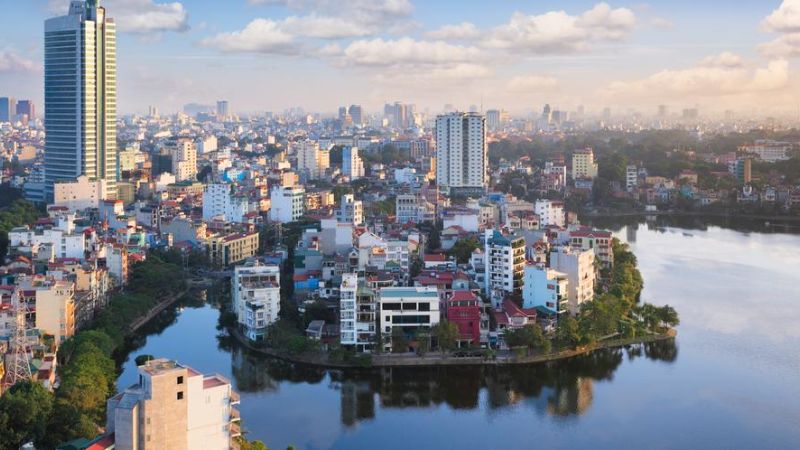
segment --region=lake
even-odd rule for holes
[[[764,227],[762,223],[734,223],[693,219],[675,220],[660,218],[658,222],[595,221],[631,244],[646,283],[642,299],[655,305],[672,304],[682,318],[677,340],[624,349],[599,351],[571,360],[519,368],[474,368],[392,369],[350,373],[302,367],[253,355],[218,334],[218,310],[201,302],[164,313],[137,336],[118,382],[120,389],[136,382],[135,356],[143,353],[175,359],[205,373],[217,372],[231,379],[241,396],[242,421],[250,439],[261,439],[273,450],[293,445],[299,449],[390,449],[427,448],[452,449],[567,448],[797,448],[800,444],[800,228]]]

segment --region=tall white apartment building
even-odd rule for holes
[[[543,307],[554,313],[559,314],[567,312],[569,307],[569,284],[567,274],[543,266],[543,264],[526,266],[524,270],[523,308],[534,308],[538,306]]]
[[[486,120],[483,115],[476,113],[452,113],[438,116],[436,120],[436,131],[437,149],[436,172],[437,184],[444,192],[484,192],[488,185],[488,146],[486,138]]]
[[[534,211],[539,217],[540,223],[540,227],[553,226],[564,227],[566,222],[563,202],[545,199],[540,199],[535,202]]]
[[[581,179],[594,179],[598,173],[598,165],[595,161],[593,151],[590,147],[586,149],[576,150],[572,159],[572,177],[574,180]]]
[[[218,140],[214,135],[203,138],[198,142],[197,147],[198,154],[204,154],[212,152],[217,151],[218,147]]]
[[[354,273],[344,273],[340,287],[340,343],[345,346],[352,346],[358,351],[369,351],[374,347],[376,331],[376,302],[374,294],[371,290],[358,286],[358,276]]]
[[[307,140],[302,142],[298,142],[293,144],[297,160],[297,169],[298,173],[303,174],[310,179],[318,179],[323,177],[330,165],[330,152],[326,149],[321,149],[318,142]]]
[[[285,223],[299,220],[304,215],[305,193],[305,189],[298,187],[289,187],[275,186],[271,192],[271,205],[269,214],[272,221]]]
[[[359,200],[355,200],[353,194],[344,194],[340,200],[340,205],[336,212],[337,221],[341,223],[349,223],[358,226],[364,223],[363,203]]]
[[[595,253],[591,250],[579,250],[566,247],[555,249],[550,253],[550,268],[566,274],[568,281],[568,310],[573,315],[578,313],[582,304],[594,298],[595,280]]]
[[[638,170],[637,166],[633,165],[628,165],[626,168],[626,188],[628,192],[633,191],[638,185]]]
[[[485,271],[485,291],[496,308],[500,307],[504,298],[507,294],[520,294],[523,286],[523,275],[525,264],[525,239],[521,237],[508,237],[495,230],[485,230],[485,239],[484,263]]]
[[[113,198],[116,194],[117,171],[116,90],[116,32],[114,20],[106,16],[106,12],[97,0],[73,0],[70,4],[68,14],[46,20],[44,45],[45,125],[47,132],[45,144],[45,196],[47,201],[52,201],[55,181],[72,181],[83,174],[93,180],[102,179],[108,181],[108,195]]]
[[[203,219],[207,222],[215,218],[228,222],[244,222],[244,217],[249,211],[249,203],[247,197],[237,197],[231,193],[231,185],[220,183],[218,184],[209,184],[204,188],[203,197]]]
[[[239,396],[232,388],[230,381],[220,375],[204,375],[189,367],[167,359],[153,359],[138,367],[139,381],[108,400],[107,409],[106,432],[114,436],[114,448],[118,450],[156,450],[160,449],[183,450],[199,449],[210,450],[229,450],[235,446],[234,439],[241,436],[240,415],[235,407],[239,402]]]
[[[172,163],[172,172],[175,176],[177,182],[188,180],[195,181],[197,173],[197,150],[195,142],[189,139],[182,139],[169,144],[167,148],[170,154]]]
[[[351,181],[361,178],[365,176],[365,170],[363,161],[359,155],[359,151],[358,147],[350,146],[345,146],[343,150],[342,158],[342,174],[347,177]]]
[[[275,265],[246,265],[235,267],[232,279],[232,292],[233,306],[239,326],[245,336],[252,341],[264,340],[268,326],[277,321],[280,310],[280,268]]]

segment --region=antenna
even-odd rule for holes
[[[18,382],[32,379],[26,334],[27,328],[26,316],[28,311],[27,306],[22,297],[22,289],[16,289],[12,295],[11,301],[12,305],[11,311],[14,316],[14,320],[10,342],[10,358],[8,371],[6,376],[9,385],[13,385]]]

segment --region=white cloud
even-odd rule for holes
[[[707,57],[700,61],[700,65],[706,67],[736,68],[743,66],[743,59],[738,55],[731,52],[723,52],[721,54]]]
[[[655,28],[664,29],[671,29],[675,26],[674,22],[664,18],[657,17],[650,20],[650,25]]]
[[[390,30],[402,25],[411,15],[414,9],[410,0],[248,0],[249,4],[264,5],[281,5],[297,11],[308,12],[308,15],[293,18],[300,22],[312,24],[316,22],[327,30],[335,29],[335,32],[322,32],[316,33],[312,30],[299,34],[307,36],[328,38],[351,37],[358,37],[371,35],[384,30]],[[349,34],[343,29],[350,26]],[[332,22],[339,21],[338,25]]]
[[[376,32],[376,28],[372,26],[368,27],[359,26],[346,19],[330,16],[319,16],[315,14],[304,16],[291,16],[281,21],[279,25],[282,30],[287,33],[302,36],[325,39],[336,39],[368,36]]]
[[[0,51],[0,73],[25,72],[25,73],[36,72],[40,70],[40,66],[32,60],[23,57],[11,50]]]
[[[789,65],[787,60],[771,60],[766,67],[750,70],[742,67],[708,66],[701,65],[693,68],[678,70],[663,70],[644,79],[633,81],[619,81],[613,83],[602,91],[606,96],[618,99],[626,97],[637,100],[648,99],[693,99],[700,97],[738,96],[782,90],[789,85]]]
[[[213,37],[204,39],[199,43],[204,46],[224,51],[281,54],[291,55],[299,52],[300,47],[291,34],[285,33],[277,22],[267,19],[254,19],[243,30],[234,32],[220,33]]]
[[[764,54],[771,57],[793,57],[800,56],[800,33],[787,33],[772,41],[759,46],[759,50]]]
[[[604,1],[578,16],[569,15],[564,11],[552,11],[539,15],[528,15],[518,12],[514,13],[508,23],[492,29],[487,42],[488,47],[507,49],[526,53],[543,54],[578,51],[586,48],[593,42],[605,40],[620,40],[626,38],[632,31],[636,24],[635,14],[630,9],[624,8],[613,9]]]
[[[529,75],[525,75],[523,76],[514,76],[507,84],[507,90],[514,92],[526,92],[545,89],[551,89],[556,88],[559,84],[557,79],[551,76]]]
[[[152,0],[107,0],[104,4],[109,12],[110,16],[114,18],[120,31],[138,34],[156,33],[169,31],[182,32],[189,29],[188,18],[188,12],[181,2],[159,3]]]
[[[800,32],[800,0],[783,0],[779,8],[775,10],[762,22],[762,26],[768,31],[786,33],[791,33]]]
[[[436,30],[425,33],[426,37],[438,40],[469,40],[477,38],[481,35],[481,31],[473,24],[469,22],[463,22],[456,25],[445,25]]]
[[[482,52],[476,47],[456,45],[440,41],[420,41],[407,37],[395,40],[386,40],[379,38],[368,40],[358,40],[351,43],[344,49],[344,59],[346,64],[365,66],[424,65],[432,65],[462,63],[473,63],[482,56]]]

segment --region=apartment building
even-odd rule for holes
[[[357,273],[344,273],[342,277],[340,288],[340,343],[344,346],[351,347],[360,352],[369,351],[374,348],[376,331],[376,308],[375,295],[373,291],[362,286],[359,286]]]
[[[586,148],[588,149],[576,150],[572,159],[572,177],[574,180],[583,179],[594,179],[598,173],[598,165],[595,160],[592,148]]]
[[[75,306],[74,285],[72,281],[61,280],[40,275],[29,277],[20,277],[17,281],[17,285],[29,296],[33,296],[35,300],[33,311],[35,315],[35,325],[42,333],[53,335],[57,345],[75,334]]]
[[[525,239],[521,237],[506,236],[496,230],[485,230],[485,277],[486,281],[485,288],[486,295],[490,297],[493,307],[500,308],[504,297],[509,294],[521,294],[523,283],[523,275],[525,263]]]
[[[232,279],[232,301],[234,310],[237,316],[239,326],[245,336],[252,341],[259,341],[265,338],[268,326],[275,322],[278,318],[280,310],[280,268],[276,265],[256,265],[236,266]]]
[[[555,270],[563,273],[567,275],[568,283],[568,309],[571,314],[577,314],[582,304],[594,298],[595,280],[596,275],[594,262],[595,256],[593,250],[583,250],[565,247],[552,250],[550,254],[550,267]]]
[[[546,267],[542,264],[533,264],[525,267],[524,272],[523,303],[523,308],[528,309],[539,307],[543,307],[554,313],[559,314],[567,312],[569,308],[569,288],[568,275]]]
[[[167,359],[153,359],[139,367],[139,381],[108,400],[106,430],[109,435],[114,435],[115,450],[191,450],[195,449],[214,450],[229,450],[235,446],[233,439],[241,435],[239,411],[235,409],[240,397],[232,389],[230,381],[220,375],[204,375],[189,367]]]
[[[219,267],[223,267],[237,263],[255,255],[259,246],[259,236],[258,232],[247,232],[222,235],[216,235],[210,238],[208,242],[209,259],[211,263]]]
[[[412,338],[418,330],[429,330],[440,321],[440,311],[439,307],[440,301],[437,287],[418,287],[384,287],[378,293],[378,300],[380,312],[378,320],[381,332],[386,339],[391,336],[394,328],[401,328],[408,338]]]

